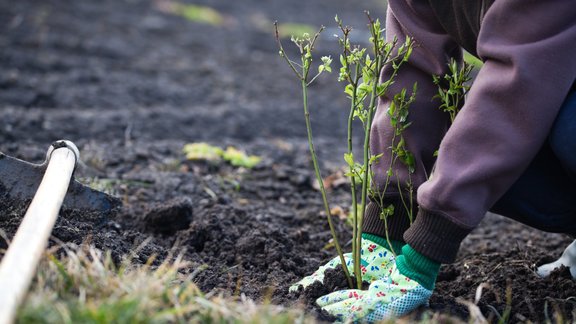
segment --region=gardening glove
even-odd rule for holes
[[[323,310],[334,316],[340,321],[349,320],[366,322],[371,323],[385,319],[402,316],[422,305],[427,305],[429,299],[432,294],[432,290],[426,289],[422,285],[406,276],[402,275],[397,269],[394,269],[390,277],[374,281],[367,290],[358,290],[354,289],[337,291],[319,298],[316,302]]]
[[[537,271],[538,275],[542,277],[546,277],[550,275],[550,274],[554,269],[558,268],[562,265],[569,268],[572,278],[576,280],[576,239],[566,248],[559,259],[554,262],[542,265],[538,267]]]
[[[395,263],[395,255],[387,248],[388,244],[384,238],[370,234],[363,234],[361,242],[361,261],[362,281],[371,282],[380,279],[389,274]],[[340,258],[337,256],[331,260],[326,264],[322,266],[311,275],[304,278],[293,285],[289,289],[290,293],[298,291],[299,287],[305,288],[316,281],[323,282],[324,277],[326,270],[335,268],[341,266]],[[351,253],[345,253],[344,256],[348,270],[352,275],[354,265]],[[399,247],[397,250],[400,251]]]
[[[435,281],[439,271],[440,263],[430,259],[416,251],[407,244],[402,247],[402,254],[397,257],[394,265],[390,270],[390,275],[372,282],[367,290],[344,290],[335,292],[319,298],[316,303],[325,311],[341,320],[350,319],[357,321],[365,321],[370,323],[393,317],[403,316],[420,306],[427,304],[434,288]]]

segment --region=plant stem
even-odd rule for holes
[[[364,142],[363,146],[364,170],[364,178],[362,182],[361,201],[361,207],[362,215],[359,219],[356,239],[357,241],[357,247],[360,246],[361,242],[363,219],[366,209],[368,196],[367,196],[370,177],[370,135],[372,122],[376,108],[376,101],[378,97],[377,93],[378,79],[378,74],[382,66],[382,58],[379,52],[378,42],[375,36],[374,44],[376,59],[376,63],[374,71],[376,75],[373,84],[372,94],[368,108],[368,117],[366,121]],[[358,286],[361,287],[362,283],[362,279],[360,277],[357,281]]]
[[[318,181],[329,226],[336,250],[340,259],[342,268],[346,276],[350,288],[353,288],[352,282],[337,236],[331,217],[331,214],[326,194],[314,147],[310,117],[308,106],[308,87],[313,80],[321,73],[321,71],[308,82],[308,78],[312,60],[312,51],[317,40],[324,27],[321,27],[319,31],[314,35],[312,39],[306,37],[302,40],[293,40],[299,49],[302,64],[300,66],[302,73],[299,72],[295,65],[297,65],[288,58],[280,40],[278,29],[278,25],[275,21],[275,34],[277,43],[280,50],[280,54],[301,82],[305,120],[308,138],[308,142],[312,160],[317,181]]]
[[[378,97],[379,74],[382,68],[384,58],[381,51],[381,45],[379,42],[379,34],[380,30],[376,30],[375,22],[371,18],[367,11],[366,14],[370,23],[369,25],[372,38],[373,49],[375,58],[375,64],[373,72],[374,78],[372,82],[372,89],[370,101],[367,108],[368,110],[366,123],[364,129],[365,133],[363,147],[364,170],[361,193],[361,205],[362,217],[359,218],[358,225],[357,236],[354,238],[357,242],[357,248],[360,246],[361,242],[363,219],[366,209],[368,197],[368,187],[372,185],[369,182],[371,178],[370,165],[370,137],[372,122],[376,109],[376,101]],[[360,277],[357,281],[358,287],[361,287],[362,283],[362,279]]]
[[[360,260],[361,256],[360,250],[361,248],[355,238],[358,237],[358,211],[356,189],[356,183],[354,175],[354,167],[352,164],[349,168],[351,175],[351,186],[352,204],[353,212],[353,233],[352,250],[354,266],[354,273],[356,278],[361,278],[361,270],[360,266],[361,264]],[[357,64],[355,68],[355,81],[352,83],[353,87],[353,96],[352,94],[350,113],[348,119],[347,131],[348,151],[349,155],[353,153],[353,144],[352,137],[354,113],[356,109],[357,91],[357,85],[360,66]],[[361,289],[361,285],[357,289]]]
[[[312,130],[310,120],[310,115],[308,109],[308,85],[306,81],[306,74],[301,81],[303,97],[303,104],[308,138],[309,148],[317,181],[318,181],[329,226],[333,239],[335,247],[340,259],[342,268],[348,281],[350,288],[354,287],[348,270],[346,264],[337,236],[331,217],[331,214],[322,177],[320,171],[319,167],[313,142]]]

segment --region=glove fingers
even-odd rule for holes
[[[356,320],[365,316],[368,310],[363,303],[362,299],[348,298],[338,302],[322,307],[322,311],[323,310],[341,320],[345,318],[345,319]]]
[[[383,301],[375,307],[374,311],[367,315],[366,319],[370,322],[380,321],[384,319],[388,319],[392,317],[398,317],[403,316],[423,305],[427,305],[432,292],[432,291],[426,289],[421,286],[418,286],[399,297],[393,297],[389,303]]]
[[[363,292],[362,290],[352,289],[347,290],[343,290],[337,291],[321,297],[316,300],[316,304],[321,307],[324,307],[333,304],[338,303],[344,300],[351,299],[355,299],[360,298]]]
[[[320,266],[313,274],[305,277],[291,286],[289,288],[289,292],[297,292],[301,287],[304,289],[315,282],[323,282],[324,278],[324,274],[326,270],[335,268],[340,266],[340,259],[338,255],[332,259],[324,265]],[[351,253],[343,254],[348,267],[350,269],[352,268],[348,264],[353,264],[351,260]]]
[[[395,264],[395,257],[388,249],[368,239],[362,239],[360,267],[362,280],[370,283],[388,277],[390,268]],[[336,256],[327,263],[320,267],[311,275],[304,278],[293,285],[289,289],[290,292],[296,292],[303,287],[303,289],[316,282],[323,282],[326,270],[336,268],[341,266],[340,258]],[[354,264],[351,253],[344,254],[345,264],[350,274],[354,273]]]

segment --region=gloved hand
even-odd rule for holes
[[[354,289],[337,291],[333,293],[318,298],[316,302],[321,308],[330,314],[337,317],[341,321],[347,320],[360,321],[364,321],[371,323],[385,319],[402,316],[410,312],[420,306],[427,304],[429,299],[433,291],[425,288],[417,282],[401,274],[395,266],[390,277],[389,277],[372,282],[368,290],[358,290]]]
[[[361,246],[361,268],[363,281],[370,282],[380,279],[390,274],[390,272],[395,263],[395,258],[393,253],[383,246],[363,236]],[[316,281],[323,282],[326,269],[332,269],[340,266],[340,258],[337,256],[314,272],[313,274],[302,279],[289,288],[290,293],[298,291],[299,287],[305,288]],[[353,262],[351,253],[346,253],[344,256],[348,270],[352,275],[353,271]]]

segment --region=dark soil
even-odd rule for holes
[[[107,179],[108,186],[123,202],[123,208],[109,217],[76,211],[63,211],[53,232],[54,242],[87,243],[111,251],[117,259],[148,240],[135,259],[142,263],[155,254],[160,260],[174,247],[186,249],[185,258],[193,263],[191,270],[203,265],[208,266],[193,279],[203,291],[233,295],[244,294],[260,302],[271,295],[274,303],[290,306],[306,299],[295,301],[286,292],[288,286],[335,255],[333,248],[325,248],[330,239],[318,192],[314,189],[297,82],[279,58],[272,34],[272,20],[332,26],[335,13],[358,29],[353,37],[362,37],[365,24],[363,9],[369,9],[374,17],[384,17],[385,6],[379,1],[318,0],[314,1],[201,0],[196,3],[212,6],[226,17],[222,26],[197,23],[164,11],[169,0],[74,0],[0,1],[0,152],[32,162],[41,162],[51,141],[68,138],[79,146],[83,162],[76,175],[84,179]],[[474,301],[477,288],[484,285],[478,305],[485,316],[495,320],[511,306],[511,322],[543,321],[557,313],[572,321],[576,285],[565,268],[546,280],[536,277],[534,266],[559,256],[571,238],[540,232],[492,214],[464,241],[457,263],[443,266],[430,306],[431,311],[467,319],[469,310],[456,299]],[[321,78],[312,89],[311,102],[317,145],[326,170],[334,174],[342,164],[347,103],[335,78]],[[231,145],[264,158],[255,169],[236,168],[224,163],[187,162],[181,150],[185,143],[203,141],[222,147]],[[24,212],[25,204],[0,197],[0,229],[12,237]],[[330,28],[319,41],[319,55],[337,55],[337,46]],[[333,205],[347,209],[350,203],[346,186],[337,186],[330,194]],[[345,222],[335,217],[337,228],[348,250],[350,237]],[[8,244],[0,237],[0,250]],[[511,291],[511,300],[507,300],[506,290]]]

